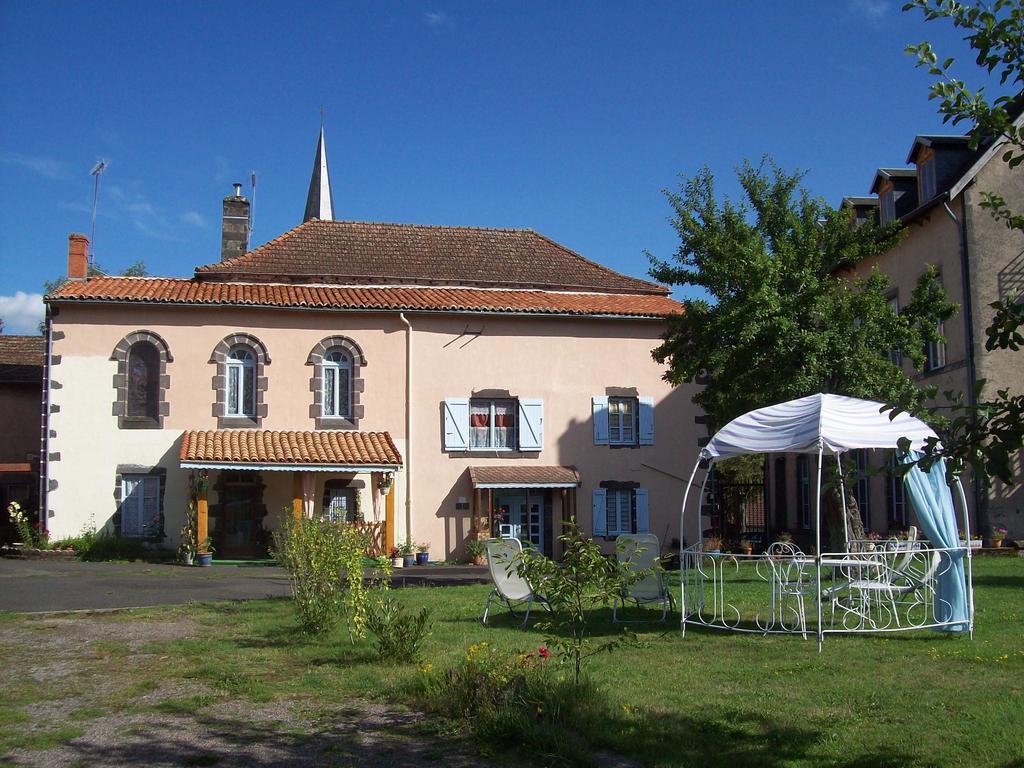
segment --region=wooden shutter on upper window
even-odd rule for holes
[[[594,445],[609,445],[609,414],[608,410],[609,398],[606,396],[595,396],[592,398],[593,410],[594,434]]]
[[[640,445],[654,445],[654,399],[650,397],[639,397],[639,439],[638,441]]]
[[[444,402],[444,449],[450,451],[468,451],[469,419],[469,413],[470,407],[468,398],[447,398]]]
[[[524,451],[541,451],[543,447],[543,400],[538,398],[520,398],[518,404],[519,450]]]
[[[602,488],[593,489],[592,496],[592,527],[594,536],[607,536],[607,512],[606,508],[607,500],[607,490]]]

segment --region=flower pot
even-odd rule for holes
[[[183,554],[181,560],[183,565],[188,566],[192,566],[193,562],[193,553],[187,553]]]
[[[416,552],[416,565],[427,565],[429,561],[429,552]]]
[[[392,559],[392,568],[399,568],[403,567],[403,557],[396,557]]]
[[[212,565],[213,555],[212,553],[198,553],[195,557],[195,565],[202,567],[207,567]]]
[[[486,564],[485,555],[481,554],[480,555],[476,555],[472,557],[472,564],[476,566],[482,566]]]
[[[412,554],[403,555],[403,567],[413,567],[415,564],[416,557]]]
[[[1003,545],[1003,539],[991,539],[988,545],[992,548],[1001,548]]]
[[[752,550],[751,546],[746,548],[742,548],[741,553],[744,555],[748,556],[752,555]]]

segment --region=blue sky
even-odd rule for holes
[[[667,258],[677,245],[662,190],[707,164],[732,193],[734,166],[769,152],[783,167],[807,169],[807,186],[834,204],[845,194],[866,194],[875,166],[902,164],[915,133],[946,132],[927,93],[928,78],[903,51],[907,43],[928,39],[969,66],[966,47],[949,27],[900,10],[900,0],[835,0],[831,2],[471,3],[207,3],[193,2],[21,3],[0,1],[0,238],[0,309],[9,333],[32,331],[43,281],[65,273],[67,233],[90,231],[91,167],[101,157],[110,163],[102,182],[96,246],[97,261],[113,272],[141,258],[151,274],[184,276],[219,257],[221,199],[253,169],[258,173],[254,243],[265,242],[301,221],[323,103],[337,218],[361,220],[533,228],[628,275],[646,275],[645,249]]]

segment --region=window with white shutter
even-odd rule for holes
[[[127,474],[122,476],[121,533],[126,536],[144,536],[153,535],[160,527],[160,477],[155,475],[135,475]]]

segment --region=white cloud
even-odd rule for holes
[[[452,28],[454,25],[447,14],[442,11],[431,11],[424,13],[423,17],[426,24],[430,27],[436,29],[444,27]]]
[[[888,14],[891,4],[888,0],[848,0],[848,7],[850,11],[871,21],[879,21]]]
[[[6,164],[20,166],[48,179],[62,179],[67,177],[68,171],[66,164],[51,157],[27,155],[16,153],[2,153],[0,157],[0,161]]]
[[[180,221],[184,224],[193,226],[199,228],[206,228],[208,224],[206,218],[201,214],[195,211],[188,211],[180,214]]]
[[[4,322],[4,333],[11,334],[33,334],[37,332],[39,324],[43,320],[44,314],[43,298],[42,294],[36,293],[29,294],[19,290],[12,296],[0,296],[0,315]]]

